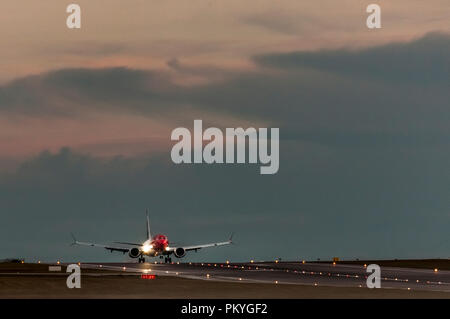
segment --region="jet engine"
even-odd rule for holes
[[[140,256],[141,254],[140,250],[137,248],[133,248],[129,250],[129,256],[132,258],[136,258]]]
[[[186,252],[184,248],[180,247],[179,247],[174,250],[174,254],[177,258],[181,258],[185,256]]]

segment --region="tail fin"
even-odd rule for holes
[[[148,212],[148,208],[146,211],[146,217],[147,233],[147,239],[150,239],[150,241],[152,237],[151,235],[150,228],[150,224]]]

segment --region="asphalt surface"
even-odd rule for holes
[[[291,262],[252,262],[248,263],[173,263],[169,264],[159,263],[84,263],[80,264],[82,269],[97,269],[110,270],[124,274],[154,274],[158,276],[170,276],[213,281],[220,281],[258,283],[287,284],[342,287],[366,287],[367,276],[370,275],[364,266],[355,265]],[[390,267],[381,267],[381,288],[386,288],[416,290],[441,291],[450,292],[450,271],[446,271],[430,269],[421,269]]]

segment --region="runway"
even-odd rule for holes
[[[153,274],[159,276],[167,276],[214,281],[283,284],[342,287],[366,287],[366,279],[369,274],[364,266],[326,263],[278,262],[251,262],[247,263],[173,263],[169,264],[157,263],[84,263],[80,264],[82,269],[98,269],[109,270],[126,274]],[[430,269],[421,269],[390,267],[381,267],[381,288],[396,289],[439,291],[450,292],[450,271],[446,271]]]

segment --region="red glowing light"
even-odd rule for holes
[[[150,274],[142,274],[141,277],[141,279],[150,279],[152,280],[156,278],[156,275]]]

